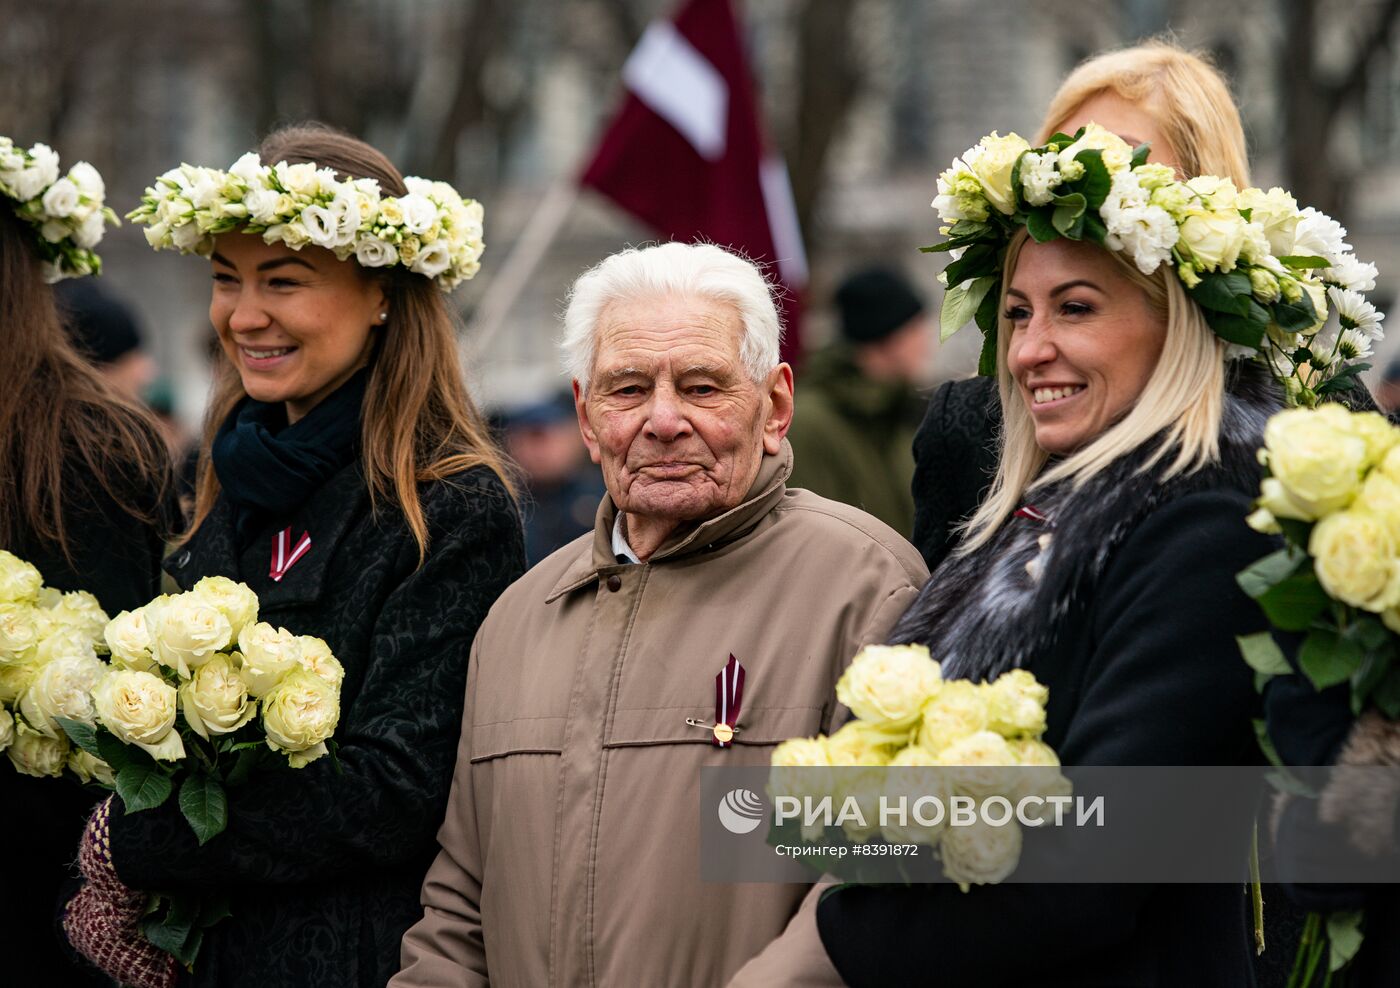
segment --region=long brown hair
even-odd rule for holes
[[[16,218],[6,202],[0,200],[0,330],[5,336],[0,352],[0,546],[15,546],[27,535],[56,546],[71,563],[70,531],[75,497],[81,502],[88,477],[130,516],[153,525],[166,523],[161,510],[170,479],[169,453],[151,414],[121,396],[75,349],[64,330],[51,287],[43,281],[42,262],[29,242],[34,233]]]
[[[418,545],[420,562],[426,557],[429,535],[417,488],[418,483],[445,479],[474,466],[488,466],[514,492],[505,464],[467,390],[459,366],[452,315],[441,290],[429,278],[398,268],[363,272],[382,281],[390,319],[381,329],[363,407],[361,458],[373,505],[385,500],[398,504]],[[257,151],[264,164],[309,162],[335,170],[342,179],[375,178],[384,194],[400,196],[408,193],[401,174],[382,153],[354,137],[321,124],[309,123],[282,128],[266,136]],[[209,460],[213,437],[222,423],[246,394],[237,371],[221,352],[217,382],[204,425],[192,533],[211,512],[221,487]]]

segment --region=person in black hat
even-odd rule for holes
[[[125,304],[90,279],[80,279],[60,283],[54,288],[60,315],[72,343],[119,392],[132,401],[146,403],[148,389],[158,377],[158,368],[153,358],[144,350],[141,332],[133,313]]]
[[[923,302],[904,277],[889,268],[873,267],[848,276],[835,294],[842,338],[837,343],[811,355],[800,379],[793,425],[788,437],[794,449],[794,470],[790,484],[864,509],[908,537],[913,528],[913,505],[910,487],[913,473],[912,440],[926,404],[916,389],[924,377],[929,347],[929,326]]]

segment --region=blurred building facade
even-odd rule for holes
[[[89,159],[107,176],[109,203],[130,210],[151,178],[181,161],[227,166],[271,123],[316,117],[346,127],[385,150],[405,172],[444,179],[487,204],[487,251],[481,274],[453,295],[467,325],[463,359],[485,405],[515,405],[555,389],[557,320],[570,282],[583,268],[648,234],[598,197],[581,193],[489,344],[473,343],[473,320],[483,297],[551,187],[577,173],[620,97],[619,67],[649,20],[674,8],[670,0],[127,0],[119,5],[92,0],[0,1],[0,130],[20,141],[49,140],[68,162]],[[946,162],[992,128],[1031,134],[1061,76],[1095,50],[1169,31],[1182,44],[1210,49],[1230,76],[1244,115],[1257,184],[1289,184],[1290,171],[1317,162],[1359,255],[1382,269],[1377,301],[1385,308],[1400,288],[1400,59],[1390,51],[1398,4],[1386,0],[979,0],[734,0],[745,26],[770,137],[788,158],[811,265],[807,338],[815,345],[831,337],[830,293],[846,271],[872,261],[901,264],[938,304],[937,261],[915,251],[935,236],[934,181]],[[175,383],[178,412],[197,421],[207,386],[207,267],[197,259],[155,255],[127,225],[104,241],[107,276],[151,329],[150,350]],[[970,372],[978,343],[968,331],[935,352],[937,378]],[[1400,326],[1376,357],[1377,372],[1400,347]],[[1302,110],[1300,91],[1337,94]],[[1324,108],[1325,141],[1307,125]]]

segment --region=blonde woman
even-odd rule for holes
[[[480,244],[466,233],[479,222],[451,189],[403,177],[382,154],[359,140],[322,127],[305,126],[275,132],[228,173],[202,174],[221,214],[268,219],[284,231],[298,222],[327,246],[225,222],[218,234],[156,222],[156,203],[184,180],[165,176],[149,195],[148,240],[204,252],[212,275],[210,317],[222,345],[223,365],[206,426],[193,531],[166,566],[185,589],[209,574],[246,581],[260,597],[260,620],[324,639],[344,666],[338,756],[233,793],[226,832],[200,847],[172,801],[158,810],[126,815],[115,801],[91,821],[85,840],[110,849],[111,873],[90,877],[90,889],[69,907],[64,926],[73,945],[125,984],[171,984],[177,967],[142,938],[136,925],[144,891],[231,891],[230,916],[208,930],[196,967],[181,982],[202,986],[382,986],[398,967],[400,937],[419,915],[418,888],[435,850],[454,761],[470,644],[491,603],[524,567],[521,526],[502,462],[460,378],[445,288],[473,273]],[[331,206],[301,208],[289,197],[257,195],[271,185],[318,187]],[[397,200],[370,237],[352,211],[368,209],[363,198]],[[117,894],[93,903],[98,885]],[[383,227],[400,227],[394,248]]]
[[[1134,144],[1151,143],[1151,159],[1172,165],[1182,177],[1207,174],[1230,178],[1240,189],[1250,184],[1244,131],[1226,81],[1203,53],[1186,50],[1166,42],[1155,41],[1093,56],[1070,73],[1051,100],[1035,143],[1041,144],[1057,131],[1071,134],[1092,120]],[[912,487],[915,505],[914,542],[932,570],[955,548],[961,527],[984,499],[995,468],[997,435],[1000,421],[994,386],[989,378],[944,383],[932,396],[924,421],[914,441],[915,471]]]

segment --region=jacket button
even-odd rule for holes
[[[615,574],[607,577],[606,585],[609,591],[616,592],[620,590],[622,585],[621,578]]]

